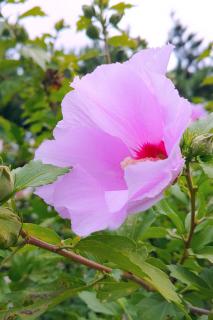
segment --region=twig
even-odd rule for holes
[[[103,15],[103,6],[101,2],[100,9],[100,20],[99,20],[102,27],[104,45],[105,57],[105,61],[108,65],[109,64],[111,63],[111,59],[110,52],[108,44],[108,34],[107,30],[106,21]]]
[[[186,163],[186,179],[190,195],[191,211],[191,217],[190,230],[187,238],[184,243],[184,251],[182,256],[180,260],[180,264],[183,264],[188,255],[188,250],[190,247],[193,235],[196,225],[195,217],[196,211],[195,203],[196,201],[196,188],[193,186],[189,163]]]
[[[208,315],[212,313],[208,310],[203,308],[196,307],[191,305],[188,305],[189,308],[192,313],[198,315]]]
[[[26,243],[29,244],[33,245],[37,247],[42,248],[60,255],[74,261],[93,269],[106,273],[111,273],[112,269],[101,264],[95,262],[75,253],[72,251],[65,250],[55,245],[50,244],[34,237],[32,236],[28,236],[26,232],[23,229],[20,234],[24,238]],[[137,283],[143,287],[148,291],[154,291],[154,288],[150,285],[144,280],[130,273],[126,272],[124,272],[122,276],[123,278],[127,280],[131,280]]]
[[[22,229],[20,234],[24,239],[26,243],[26,244],[30,244],[35,246],[49,251],[60,255],[69,259],[70,260],[77,262],[88,267],[99,271],[103,273],[110,273],[113,271],[112,268],[107,267],[101,264],[95,262],[75,253],[71,251],[65,250],[55,245],[50,244],[43,241],[32,236],[28,236],[28,234]],[[130,280],[138,284],[148,291],[155,291],[155,288],[151,286],[148,282],[138,277],[131,273],[127,272],[123,272],[122,277],[125,280]],[[210,314],[209,310],[196,307],[189,305],[189,309],[192,313],[197,314]]]

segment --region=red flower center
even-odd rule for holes
[[[148,158],[155,160],[161,159],[165,159],[169,156],[168,155],[166,151],[165,145],[163,141],[162,141],[158,144],[156,144],[146,143],[134,150],[135,154],[134,159],[138,160]]]

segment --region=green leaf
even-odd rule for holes
[[[130,295],[138,289],[141,287],[137,284],[131,281],[123,281],[119,282],[115,281],[112,279],[108,279],[106,280],[100,281],[99,285],[97,289],[97,296],[100,300],[107,301],[114,301],[122,297]]]
[[[143,237],[143,236],[154,222],[156,219],[156,213],[153,211],[155,210],[150,209],[148,213],[143,215],[139,214],[134,216],[130,216],[128,219],[128,221],[133,220],[132,224],[130,226],[131,229],[130,229],[132,236],[133,239],[142,239]]]
[[[208,47],[209,48],[207,48],[201,53],[202,54],[198,56],[197,61],[201,61],[201,60],[205,59],[205,58],[210,56],[212,51],[213,44],[211,42]]]
[[[99,38],[99,33],[100,33],[99,29],[95,26],[93,25],[89,25],[86,31],[87,36],[92,39],[94,40]]]
[[[99,56],[100,54],[101,53],[97,50],[95,49],[91,49],[82,54],[79,58],[79,60],[86,60],[94,58]]]
[[[108,44],[115,47],[120,47],[118,46],[125,47],[136,48],[137,44],[135,40],[134,39],[130,39],[127,34],[121,34],[123,35],[114,36],[108,39]]]
[[[138,257],[135,256],[134,260],[135,264],[139,266],[141,270],[148,276],[144,278],[156,288],[156,289],[166,300],[174,302],[178,304],[182,303],[179,297],[175,291],[175,287],[174,286],[167,275],[167,274],[158,268],[144,261]]]
[[[41,48],[33,46],[28,45],[24,45],[21,50],[21,54],[26,58],[30,58],[38,65],[44,70],[46,69],[46,66],[49,61],[50,63],[50,55],[48,52]]]
[[[155,320],[153,319],[160,320],[167,320],[169,319],[174,320],[183,319],[183,315],[174,304],[169,303],[157,294],[153,294],[151,297],[142,299],[142,300],[137,306],[141,311],[143,315],[143,320]]]
[[[91,286],[89,284],[88,286],[84,286],[75,288],[68,289],[64,291],[60,292],[56,292],[54,297],[45,299],[43,299],[30,305],[23,306],[14,308],[12,308],[8,311],[9,310],[5,311],[4,310],[0,311],[0,318],[1,320],[5,316],[3,315],[7,315],[7,317],[11,318],[19,316],[21,320],[32,320],[36,319],[43,314],[48,310],[56,306],[62,302],[74,296],[75,296],[81,291],[85,290]]]
[[[26,188],[29,187],[36,187],[52,183],[60,176],[70,171],[66,168],[60,168],[52,165],[46,164],[44,164],[40,161],[31,161],[23,167],[13,170],[12,173],[14,174],[15,180],[15,188],[16,192]]]
[[[200,259],[206,259],[210,261],[212,264],[213,262],[213,247],[211,246],[206,246],[206,247],[196,252],[195,253],[196,256]]]
[[[208,244],[212,242],[213,242],[213,237],[212,226],[210,223],[210,221],[208,221],[208,223],[205,228],[196,233],[193,237],[191,247],[194,249],[192,250],[197,250],[201,249]],[[201,224],[200,226],[202,226]]]
[[[177,279],[188,286],[192,289],[201,291],[203,295],[210,296],[212,295],[210,288],[208,288],[208,284],[200,277],[186,268],[182,266],[178,265],[172,265],[168,266],[171,272],[171,276]]]
[[[87,291],[82,291],[84,292],[79,293],[79,297],[86,303],[89,308],[90,309],[97,313],[99,313],[113,316],[114,314],[115,316],[116,312],[115,304],[111,303],[103,303],[96,297],[96,293]]]
[[[51,229],[34,224],[30,223],[24,223],[23,226],[24,231],[26,231],[29,236],[33,236],[43,241],[56,245],[61,243],[61,239],[60,238],[55,231],[51,230]]]
[[[205,174],[211,179],[213,179],[213,163],[205,163],[201,162],[203,163],[200,162],[200,166],[201,166]]]
[[[127,8],[128,9],[129,9],[133,7],[133,5],[131,4],[126,3],[122,2],[119,3],[115,5],[111,6],[111,9],[116,10],[119,14],[123,14]]]
[[[175,291],[175,288],[169,279],[167,275],[163,271],[148,263],[144,261],[144,259],[139,252],[137,252],[133,241],[130,241],[130,239],[120,236],[115,236],[111,235],[103,236],[92,236],[88,238],[81,240],[74,248],[83,253],[88,253],[93,255],[97,260],[101,259],[101,262],[108,261],[112,264],[114,268],[120,268],[121,270],[131,272],[137,276],[145,279],[152,285],[169,301],[180,303],[180,299]]]
[[[31,16],[46,16],[46,15],[43,11],[39,6],[36,6],[34,7],[22,14],[19,18],[20,19]]]
[[[201,84],[201,85],[205,86],[203,85],[213,85],[213,76],[209,76],[205,78]]]
[[[98,261],[102,263],[107,260],[114,268],[132,272],[138,276],[144,276],[144,274],[140,268],[133,263],[131,261],[129,257],[130,252],[137,250],[134,242],[127,238],[122,236],[112,235],[101,235],[99,236],[91,236],[82,240],[76,244],[75,249],[82,254],[86,254],[93,257]]]
[[[161,227],[151,227],[143,234],[144,235],[140,238],[144,240],[145,239],[164,238],[168,235],[168,234],[167,230],[165,228]]]
[[[163,200],[158,204],[156,206],[157,212],[159,212],[161,214],[165,215],[170,219],[177,229],[177,230],[179,234],[183,234],[185,231],[184,225],[181,219],[178,215],[171,207],[168,202],[169,201]]]
[[[80,31],[88,28],[91,23],[91,19],[87,18],[83,16],[81,16],[79,20],[77,22],[77,31]]]

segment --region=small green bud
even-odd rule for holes
[[[62,19],[58,21],[55,23],[55,28],[57,31],[61,31],[62,29],[66,27],[64,20],[65,19]]]
[[[112,25],[117,26],[117,25],[120,21],[122,19],[123,15],[119,14],[114,14],[110,17],[109,21]]]
[[[92,25],[90,25],[87,29],[86,33],[89,38],[94,39],[98,39],[99,37],[99,29],[96,27]]]
[[[107,7],[109,4],[109,0],[95,0],[95,3],[98,5],[104,7],[102,8],[107,8]]]
[[[121,62],[123,62],[127,60],[128,58],[126,52],[123,50],[118,50],[116,54],[116,61]]]
[[[96,12],[95,13],[95,8],[92,6],[87,5],[83,5],[82,8],[84,15],[86,18],[93,18],[91,17],[95,16]]]
[[[6,166],[0,165],[0,201],[1,201],[8,197],[13,192],[14,188],[14,180],[12,175],[8,167]]]
[[[21,223],[18,216],[8,209],[3,207],[0,207],[0,249],[5,249],[15,245],[18,239],[19,234],[21,227]]]
[[[191,147],[193,157],[194,156],[198,156],[205,157],[212,156],[213,152],[213,134],[211,133],[207,133],[198,136],[193,139]]]

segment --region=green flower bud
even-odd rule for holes
[[[15,245],[18,239],[19,234],[21,227],[21,223],[18,216],[8,209],[3,207],[0,207],[0,249],[5,249]]]
[[[0,201],[1,201],[7,198],[13,192],[14,188],[14,180],[12,175],[8,167],[6,166],[0,166]]]
[[[113,14],[110,18],[109,20],[111,24],[115,26],[119,23],[123,16],[120,14]]]
[[[198,136],[193,139],[191,147],[192,152],[193,156],[197,156],[206,157],[212,156],[213,152],[213,134],[211,133],[207,133]]]
[[[88,18],[93,18],[91,17],[95,16],[96,12],[95,14],[95,8],[92,6],[87,5],[83,5],[82,9],[85,17]]]
[[[92,25],[90,25],[87,29],[86,33],[89,38],[94,39],[98,39],[99,37],[99,29],[96,27]]]
[[[109,0],[95,0],[95,4],[96,4],[103,7],[103,8],[107,8],[107,7],[109,4]]]

